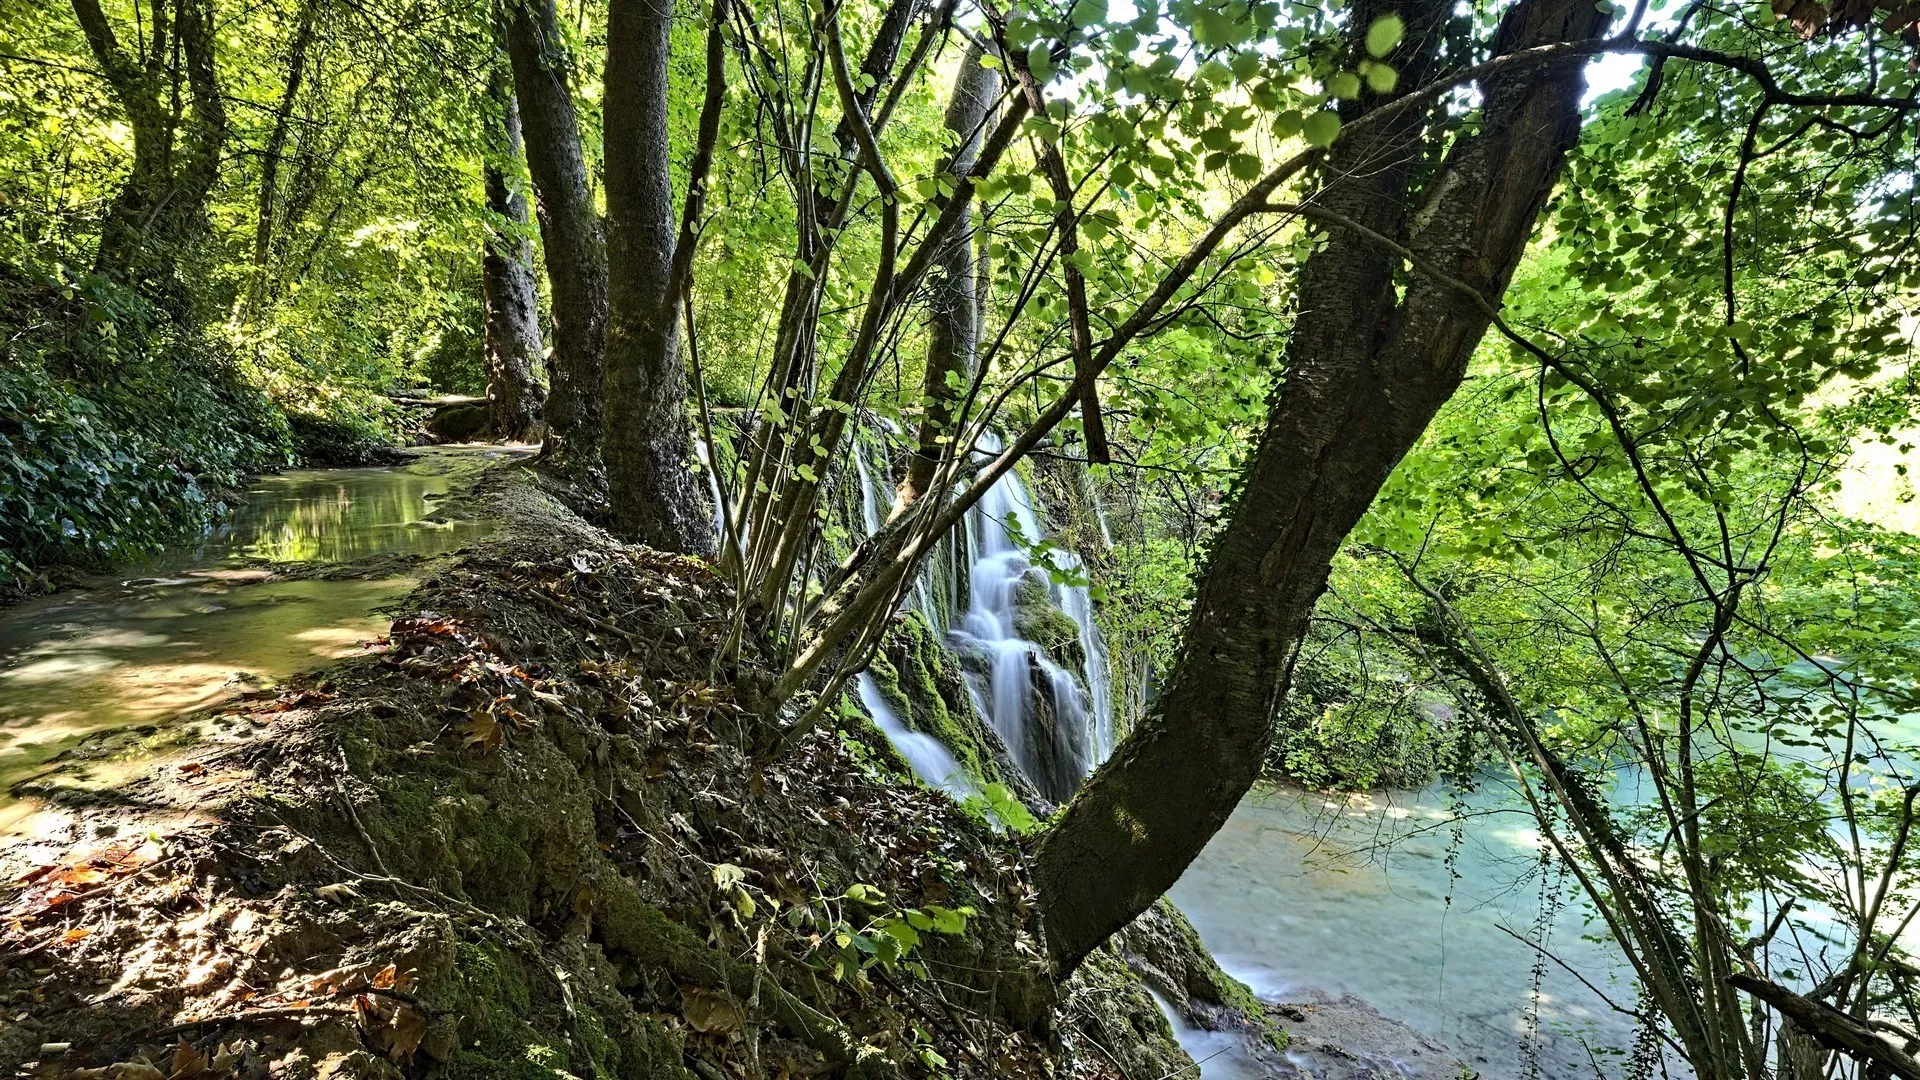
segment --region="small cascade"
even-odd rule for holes
[[[856,439],[852,452],[861,489],[863,520],[867,536],[876,535],[885,521],[885,516],[878,487],[873,478],[872,471],[867,460],[867,448]]]
[[[911,730],[894,713],[871,675],[861,671],[856,680],[857,692],[863,705],[875,724],[885,735],[922,781],[962,799],[978,793],[979,789],[945,745],[932,736]]]
[[[1111,752],[1110,687],[1104,647],[1085,585],[1057,585],[1044,567],[1035,567],[1008,523],[1030,542],[1044,535],[1030,491],[1017,473],[1009,473],[994,485],[966,516],[970,559],[968,610],[951,635],[964,660],[986,684],[987,717],[1022,771],[1048,799],[1068,799],[1088,772]],[[1021,632],[1043,606],[1064,613],[1074,623],[1085,687],[1056,658]],[[1080,571],[1078,557],[1063,551],[1055,555],[1069,571]],[[982,453],[996,453],[1000,444],[982,439]]]
[[[1105,647],[1086,586],[1056,584],[1045,567],[1036,567],[1008,522],[1030,543],[1045,535],[1031,493],[1019,475],[1010,473],[995,484],[965,516],[963,561],[967,566],[966,607],[947,634],[963,663],[975,708],[999,735],[1022,773],[1049,799],[1062,802],[1113,748],[1111,682]],[[954,758],[935,738],[907,729],[890,710],[869,677],[863,674],[858,688],[864,705],[923,779],[941,787]],[[872,449],[856,440],[853,458],[861,493],[863,523],[870,536],[884,524],[888,499],[879,478],[891,475],[884,457],[869,461]],[[931,626],[942,626],[927,573],[916,580],[909,602]],[[1027,638],[1035,620],[1045,621],[1050,612],[1071,622],[1075,632],[1044,643]],[[1074,553],[1055,549],[1052,560],[1077,576],[1082,567]],[[997,452],[1000,444],[983,440],[983,453]]]
[[[712,502],[716,543],[724,545],[727,531],[727,520],[729,509],[720,481],[718,470],[712,460],[705,439],[695,438],[694,443],[696,456],[708,480]]]

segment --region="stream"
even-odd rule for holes
[[[206,534],[114,574],[88,578],[51,595],[0,611],[0,838],[34,834],[42,803],[15,790],[55,767],[68,779],[104,788],[149,760],[137,751],[94,760],[71,752],[112,732],[159,730],[169,721],[351,654],[387,630],[382,611],[414,587],[419,559],[448,552],[490,532],[490,524],[434,511],[462,480],[492,461],[525,451],[489,447],[435,447],[409,452],[407,462],[391,467],[287,471],[254,480],[232,513]]]
[[[1571,881],[1543,872],[1536,825],[1499,778],[1488,775],[1475,793],[1455,797],[1444,786],[1343,797],[1284,789],[1258,790],[1246,799],[1169,894],[1194,924],[1222,967],[1268,1001],[1317,1002],[1351,994],[1433,1040],[1490,1080],[1569,1080],[1620,1075],[1635,1032],[1631,1021],[1610,1009],[1600,993],[1629,1006],[1634,1004],[1630,973],[1613,942],[1592,939]],[[1231,1049],[1202,1076],[1234,1076]],[[1520,938],[1541,944],[1580,977],[1547,960]]]

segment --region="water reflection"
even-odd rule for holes
[[[352,653],[387,627],[378,610],[402,598],[414,583],[403,567],[312,577],[314,564],[346,564],[376,556],[441,554],[487,533],[490,523],[430,513],[464,476],[502,454],[499,450],[435,448],[396,468],[295,471],[261,479],[246,494],[246,501],[218,528],[139,567],[0,613],[0,830],[24,812],[9,792],[89,734],[166,721]]]

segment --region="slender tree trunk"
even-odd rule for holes
[[[1288,345],[1286,373],[1236,504],[1202,574],[1180,656],[1154,708],[1043,839],[1034,865],[1052,954],[1061,975],[1170,888],[1230,814],[1259,772],[1300,637],[1337,549],[1392,470],[1457,386],[1489,320],[1456,289],[1408,271],[1402,296],[1396,288],[1397,257],[1352,230],[1337,226],[1302,270],[1297,319]],[[1422,261],[1496,300],[1503,292],[1578,131],[1581,61],[1512,69],[1485,81],[1483,118],[1477,130],[1457,136],[1414,212],[1413,169],[1427,138],[1412,114],[1338,140],[1328,158],[1326,185],[1310,204],[1405,243]],[[1609,19],[1587,0],[1522,0],[1504,18],[1493,44],[1497,53],[1597,35]],[[1402,14],[1409,34],[1392,58],[1409,88],[1426,80],[1450,5],[1436,0],[1382,0],[1353,7],[1356,33],[1390,10]]]
[[[542,458],[556,470],[577,479],[590,479],[599,465],[603,433],[602,386],[608,300],[607,255],[601,220],[594,206],[577,117],[567,75],[566,52],[552,0],[507,0],[505,33],[523,129],[550,290],[553,348],[549,361],[550,389],[543,414],[548,428]]]
[[[154,0],[145,55],[133,56],[124,49],[97,0],[72,0],[73,10],[108,85],[125,112],[133,134],[134,152],[128,175],[104,219],[95,269],[148,292],[177,316],[186,316],[184,284],[178,273],[179,259],[207,228],[206,207],[217,177],[220,155],[228,134],[224,103],[216,83],[214,18],[209,0]],[[183,88],[192,102],[182,130],[168,100]]]
[[[303,0],[294,36],[289,46],[287,76],[280,102],[263,151],[260,187],[258,193],[251,277],[245,312],[250,316],[265,304],[271,291],[270,256],[272,252],[281,162],[288,144],[294,111],[305,76],[307,56],[316,28],[320,0]]]
[[[538,421],[544,394],[533,373],[541,351],[537,290],[533,269],[529,210],[525,196],[510,186],[505,170],[518,162],[523,148],[518,108],[504,78],[495,76],[492,95],[501,111],[500,140],[484,169],[488,210],[503,223],[489,239],[483,262],[487,387],[491,431],[496,438],[525,442],[538,435]]]
[[[917,501],[925,492],[957,426],[954,411],[962,388],[972,376],[981,321],[974,251],[974,207],[968,205],[957,229],[942,245],[929,289],[928,334],[922,394],[925,413],[918,428],[917,445],[895,499],[896,508]],[[962,176],[972,172],[991,110],[1001,90],[997,70],[982,65],[984,53],[978,42],[967,50],[957,77],[943,122],[957,140],[952,156],[939,172]]]
[[[604,112],[609,304],[604,402],[608,420],[604,449],[612,513],[617,529],[657,549],[710,554],[714,545],[711,513],[690,465],[692,445],[686,406],[688,381],[679,353],[678,299],[685,280],[676,278],[676,228],[668,143],[669,77],[672,5],[659,0],[612,0],[609,10]],[[725,59],[709,48],[709,67]]]

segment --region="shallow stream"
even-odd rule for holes
[[[244,492],[244,499],[218,527],[141,565],[81,581],[59,592],[0,612],[0,836],[30,830],[37,800],[15,797],[15,788],[55,765],[59,755],[108,732],[149,728],[350,654],[386,630],[379,612],[411,590],[420,558],[445,553],[488,533],[490,524],[435,510],[457,484],[489,462],[519,452],[493,447],[438,447],[409,453],[408,461],[393,467],[291,471],[258,479]],[[98,784],[139,764],[122,755],[83,769]]]
[[[1634,1005],[1624,962],[1612,942],[1591,940],[1569,882],[1542,871],[1535,823],[1495,778],[1474,794],[1455,797],[1442,788],[1341,798],[1282,789],[1249,795],[1170,894],[1223,966],[1266,1000],[1308,1002],[1351,994],[1435,1041],[1490,1080],[1568,1080],[1619,1075],[1635,1033],[1630,1020],[1611,1010],[1600,995]],[[1235,1076],[1231,1051],[1202,1070],[1206,1077]],[[1542,945],[1555,959],[1547,960],[1528,941]]]

